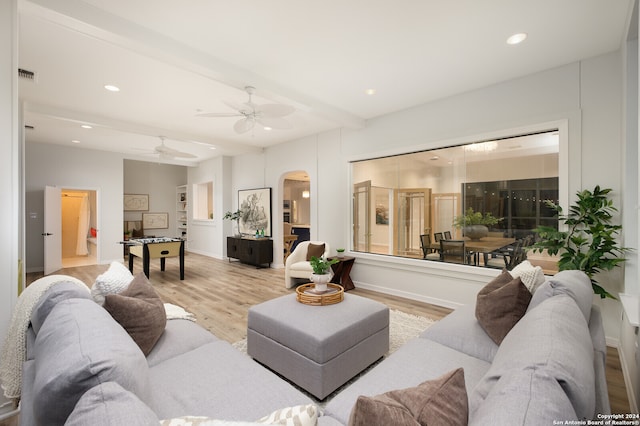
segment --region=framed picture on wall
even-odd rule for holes
[[[143,229],[147,230],[148,229],[168,229],[168,213],[143,213],[142,215],[143,225]]]
[[[260,231],[264,230],[264,235],[270,237],[272,234],[271,230],[272,226],[271,201],[271,188],[257,188],[259,189],[238,190],[238,205],[241,212],[241,217],[239,222],[240,226],[240,231],[242,234],[255,235],[256,231]]]
[[[124,205],[124,211],[149,211],[149,194],[124,194],[123,207]]]

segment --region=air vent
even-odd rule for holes
[[[20,78],[31,81],[36,82],[36,74],[35,72],[19,68],[18,71],[19,78]]]

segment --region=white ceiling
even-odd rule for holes
[[[308,2],[296,0],[244,1],[200,0],[165,1],[151,0],[56,0],[20,0],[19,66],[37,73],[36,83],[20,79],[19,96],[25,103],[25,123],[35,128],[26,132],[26,140],[119,152],[130,158],[158,161],[150,153],[164,135],[168,146],[198,156],[195,160],[169,162],[188,165],[218,155],[236,155],[336,128],[358,128],[366,125],[366,119],[620,49],[633,0],[456,0],[389,0]],[[294,106],[297,112],[288,117],[294,129],[269,131],[256,127],[254,131],[240,136],[232,130],[237,118],[196,118],[197,112],[233,112],[223,101],[246,102],[245,85],[256,86],[255,103],[282,103]],[[516,32],[528,32],[528,40],[517,46],[506,45],[506,38]],[[116,94],[104,90],[104,84],[114,84],[122,90]],[[376,89],[376,95],[365,95],[366,89]],[[82,129],[80,124],[92,124],[92,130]]]

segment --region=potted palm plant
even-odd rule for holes
[[[470,207],[466,210],[464,215],[456,216],[453,223],[455,228],[462,229],[464,235],[472,240],[478,240],[488,235],[488,227],[493,226],[500,222],[503,218],[496,218],[489,212],[484,214],[480,212],[475,212],[473,208]]]
[[[624,255],[628,248],[620,247],[616,239],[623,226],[611,224],[613,213],[617,211],[612,201],[607,198],[612,189],[602,189],[597,185],[593,191],[585,190],[577,192],[577,202],[569,208],[569,213],[564,215],[560,206],[548,200],[544,203],[551,209],[556,211],[559,222],[563,222],[567,227],[567,231],[560,231],[550,226],[539,226],[533,231],[538,234],[539,240],[530,248],[535,252],[547,251],[551,256],[560,253],[558,264],[558,270],[582,270],[591,280],[593,291],[602,298],[616,298],[599,285],[594,276],[600,271],[612,269],[625,261]]]
[[[338,259],[334,259],[328,260],[323,257],[311,256],[310,262],[313,272],[310,278],[312,282],[314,282],[316,291],[327,291],[327,284],[331,279],[332,275],[330,266],[338,262]]]

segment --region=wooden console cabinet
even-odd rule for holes
[[[257,239],[247,238],[227,237],[227,255],[229,259],[233,258],[237,259],[241,262],[250,264],[259,267],[266,264],[270,265],[273,260],[273,241],[267,238]]]

